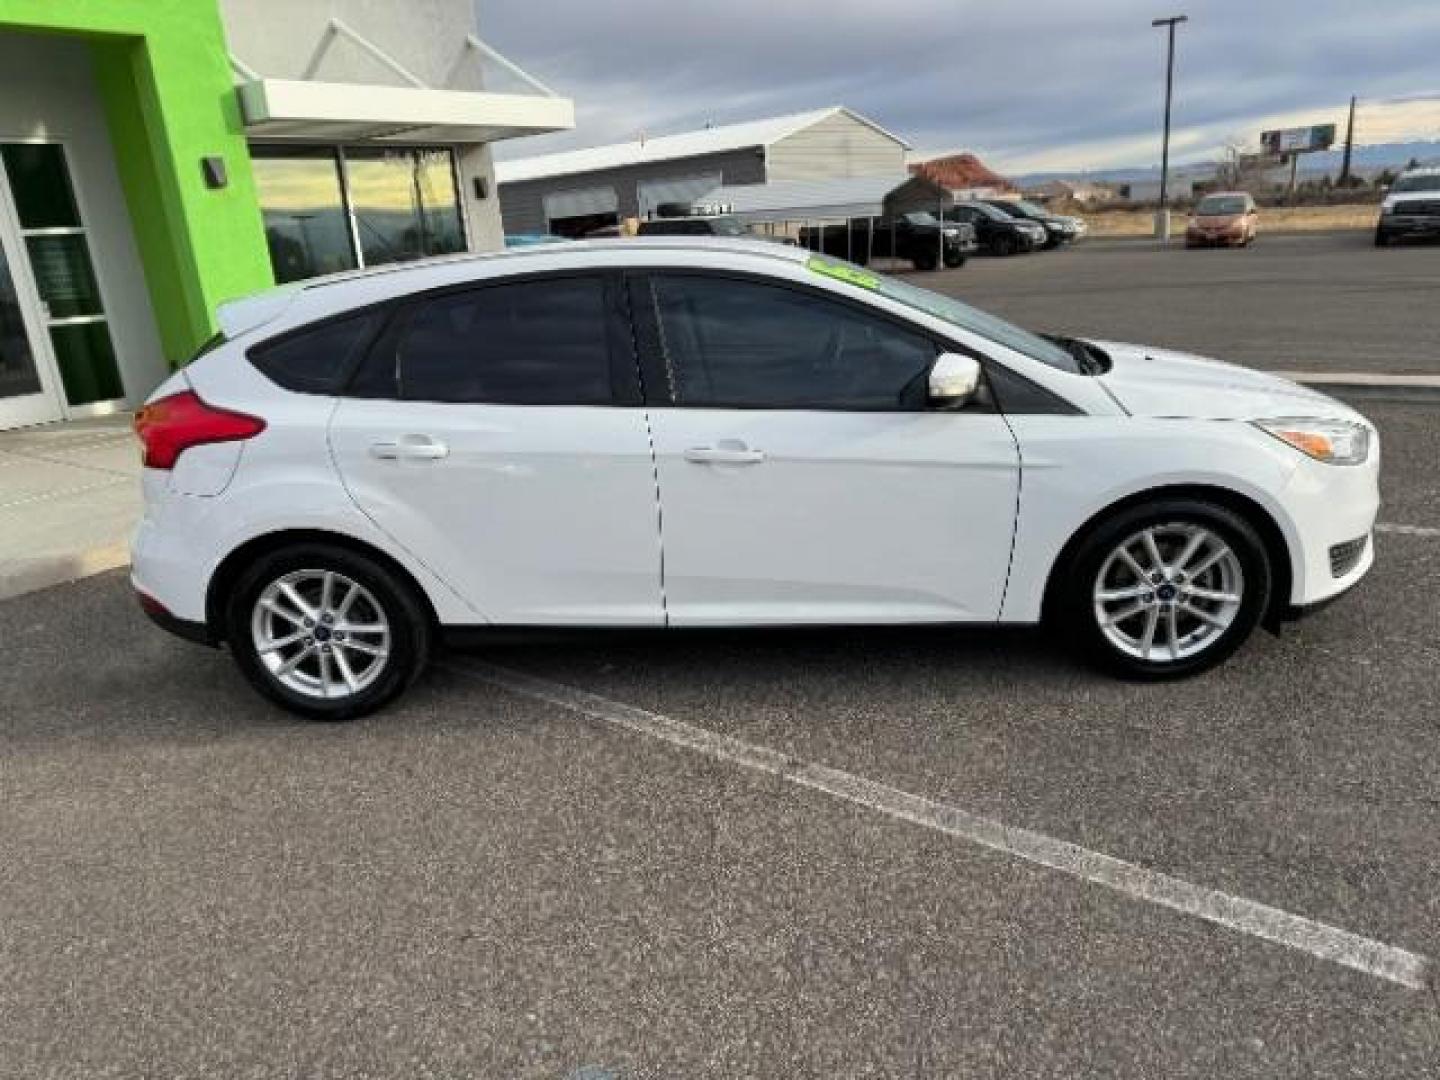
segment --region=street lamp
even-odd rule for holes
[[[1156,219],[1161,239],[1169,241],[1169,221],[1167,197],[1168,191],[1168,159],[1171,119],[1175,40],[1175,29],[1177,25],[1188,21],[1188,15],[1177,15],[1173,17],[1152,19],[1152,27],[1167,27],[1168,40],[1162,152],[1162,169],[1159,212]]]

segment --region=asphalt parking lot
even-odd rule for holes
[[[351,726],[299,724],[252,695],[224,655],[169,639],[143,621],[119,572],[1,603],[7,676],[0,686],[0,1076],[952,1077],[1433,1077],[1440,1068],[1440,892],[1440,644],[1440,405],[1361,402],[1385,439],[1385,503],[1376,572],[1354,595],[1196,681],[1158,687],[1115,683],[1090,673],[1040,633],[931,630],[539,636],[446,655],[397,707]],[[1022,259],[965,267],[977,290],[1012,274],[1016,303],[1037,303]],[[1139,255],[1099,249],[1056,255],[1090,270]],[[1281,241],[1246,252],[1196,252],[1200,260],[1264,256]]]
[[[1001,259],[977,257],[960,270],[927,276],[929,284],[1032,328],[1185,349],[1267,369],[1312,372],[1371,372],[1440,374],[1440,243],[1376,249],[1369,231],[1261,236],[1253,248],[1186,250],[1177,242],[1166,249],[1144,240],[1093,240],[1072,248]]]

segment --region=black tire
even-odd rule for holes
[[[947,253],[945,259],[945,266],[949,269],[957,269],[963,267],[966,262],[966,256],[958,253]]]
[[[1221,664],[1244,644],[1270,607],[1274,578],[1270,555],[1255,527],[1241,515],[1222,505],[1191,499],[1164,499],[1123,509],[1093,526],[1076,544],[1062,566],[1057,566],[1052,584],[1048,614],[1053,625],[1064,633],[1067,641],[1091,664],[1123,678],[1142,681],[1157,681],[1190,677]],[[1112,553],[1128,539],[1150,528],[1164,529],[1177,526],[1200,526],[1221,539],[1238,560],[1243,576],[1240,602],[1229,625],[1194,655],[1158,661],[1126,653],[1106,636],[1097,614],[1095,592],[1101,573]]]
[[[318,721],[348,721],[379,710],[414,682],[427,663],[431,642],[431,619],[427,605],[410,582],[376,560],[341,546],[320,543],[301,543],[265,554],[241,574],[224,605],[226,639],[240,671],[259,692],[295,714]],[[342,698],[321,698],[298,692],[279,681],[261,658],[252,630],[252,616],[263,591],[283,576],[302,570],[332,571],[363,587],[389,627],[387,656],[381,662],[384,666],[366,686]]]
[[[926,255],[920,255],[913,258],[912,263],[917,271],[927,272],[931,272],[935,270],[937,266],[937,257],[934,253]]]
[[[1385,247],[1389,245],[1391,239],[1383,232],[1377,229],[1374,239],[1374,243],[1376,247]]]
[[[1008,257],[1014,255],[1017,249],[1016,243],[1013,237],[1006,235],[999,235],[993,242],[992,249],[994,254],[999,257]]]

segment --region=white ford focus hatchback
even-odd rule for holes
[[[1379,450],[1373,427],[1345,405],[1281,379],[1206,359],[1136,346],[1040,336],[918,287],[780,245],[735,241],[642,241],[568,245],[423,263],[289,286],[222,307],[220,338],[159,389],[135,421],[145,453],[145,515],[133,545],[133,578],[145,610],[169,630],[228,649],[257,689],[303,715],[340,720],[374,710],[410,684],[445,631],[479,627],[669,627],[1056,622],[1088,656],[1121,675],[1155,679],[1193,674],[1230,656],[1254,629],[1336,597],[1371,567]]]

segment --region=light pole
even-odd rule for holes
[[[1162,153],[1162,168],[1159,210],[1157,216],[1157,227],[1161,239],[1169,241],[1168,188],[1168,159],[1171,119],[1175,42],[1175,31],[1177,24],[1188,22],[1188,15],[1177,15],[1173,17],[1152,19],[1152,27],[1166,26],[1168,38]]]

